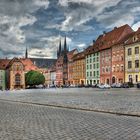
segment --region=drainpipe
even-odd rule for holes
[[[125,79],[125,60],[126,62],[125,53],[125,46],[123,46],[124,52],[124,79],[123,83],[126,82]]]
[[[112,46],[111,48],[111,63],[110,76],[110,86],[112,83]]]

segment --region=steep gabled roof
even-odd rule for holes
[[[122,39],[123,38],[130,33],[133,32],[133,31],[130,26],[126,24],[127,25],[124,25],[118,28],[113,28],[115,29],[109,32],[104,35],[102,35],[99,39],[98,41],[97,39],[97,45],[101,46],[100,47],[100,50],[109,48],[114,45],[115,45],[121,41]]]
[[[0,69],[6,70],[8,68],[15,62],[21,62],[23,64],[24,68],[25,71],[36,70],[38,69],[38,67],[34,65],[32,61],[30,59],[20,58],[14,58],[12,59],[0,59]]]
[[[124,25],[120,27],[117,28],[116,26],[112,31],[105,33],[101,35],[99,35],[99,36],[93,45],[87,48],[86,51],[87,51],[86,54],[88,54],[99,51],[110,48],[114,45],[115,45],[121,42],[124,37],[133,32],[133,31],[130,26],[126,24],[127,25]]]
[[[14,58],[10,60],[10,61],[6,67],[7,68],[11,67],[14,62],[19,62],[23,64],[24,65],[20,59],[15,57]]]
[[[35,65],[33,63],[30,58],[24,59],[26,58],[21,58],[20,60],[23,64],[25,68],[25,71],[36,70],[38,70],[38,67]]]

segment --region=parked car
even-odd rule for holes
[[[73,84],[69,84],[71,85],[68,87],[73,88],[75,88],[77,86]]]
[[[114,83],[110,86],[113,88],[116,88],[116,83]]]
[[[53,85],[49,85],[49,88],[56,88],[56,85],[52,84]]]
[[[122,88],[123,87],[122,83],[117,83],[116,86],[116,88]]]
[[[100,84],[99,87],[101,89],[107,89],[111,88],[111,86],[107,84]]]
[[[104,87],[108,89],[112,87],[111,86],[107,84],[105,84]]]
[[[104,89],[104,84],[100,84],[99,83],[98,88],[103,89]]]
[[[86,86],[82,84],[80,84],[76,87],[81,88]]]
[[[137,88],[140,88],[140,82],[137,83]]]
[[[69,85],[62,85],[63,88],[69,88]]]
[[[97,86],[97,84],[92,84],[92,88],[96,88]]]
[[[86,87],[84,88],[89,88],[93,86],[89,84],[88,84],[84,86]]]
[[[122,86],[124,88],[129,88],[130,87],[128,83],[123,83]]]
[[[99,85],[101,84],[97,84],[96,87],[99,88]]]

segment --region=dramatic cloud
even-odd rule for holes
[[[100,14],[107,8],[117,5],[121,0],[114,0],[116,1],[108,0],[100,0],[102,1],[96,0],[88,0],[90,1],[82,0],[68,0],[62,1],[64,0],[59,0],[59,4],[64,8],[66,18],[65,21],[62,22],[61,29],[63,31],[71,31],[75,29],[77,30],[77,28],[81,27],[80,30],[81,32],[83,26],[90,30],[95,28],[92,26],[87,26],[83,24],[85,24],[89,21],[94,18],[97,18],[99,14]]]
[[[31,26],[31,25],[35,23],[37,19],[31,14],[40,8],[42,7],[47,8],[49,3],[48,1],[44,0],[29,0],[31,1],[25,0],[1,0],[0,3],[0,48],[4,55],[12,56],[12,53],[15,57],[15,54],[20,55],[23,53],[19,53],[23,51],[23,46],[25,46],[26,37],[23,30],[22,31],[22,27],[29,25]]]
[[[140,6],[139,8],[140,1],[138,0],[128,1],[124,1],[122,0],[118,5],[117,7],[112,7],[110,10],[106,11],[98,16],[97,19],[98,22],[102,24],[107,28],[113,28],[115,26],[120,26],[126,24],[130,24],[128,25],[132,26],[137,18],[138,17],[140,16]]]
[[[116,26],[121,26],[124,24],[129,24],[135,31],[140,25],[140,0],[78,0],[0,0],[0,57],[12,57],[16,56],[23,57],[25,50],[26,46],[28,47],[30,56],[33,57],[50,57],[48,58],[56,57],[57,48],[61,37],[63,43],[65,34],[67,37],[67,43],[70,50],[77,48],[80,50],[84,49],[92,43],[92,40],[96,40],[97,37],[104,31],[110,30]]]
[[[29,53],[29,57],[36,57],[51,58],[56,58],[56,53],[59,46],[59,43],[61,39],[62,49],[64,45],[64,38],[66,37],[58,36],[50,36],[52,37],[47,37],[49,38],[45,37],[41,38],[39,43],[34,43],[34,45],[30,46],[29,50],[28,48]],[[67,46],[68,46],[70,45],[72,41],[71,38],[68,37],[66,38],[67,42]],[[67,48],[70,49],[69,47]]]

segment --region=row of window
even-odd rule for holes
[[[110,72],[110,66],[108,67],[103,68],[105,67],[102,68],[102,73],[108,72],[106,73]]]
[[[86,81],[88,85],[89,83],[90,85],[95,84],[99,84],[99,80],[88,80]]]
[[[95,64],[93,64],[93,69],[98,69],[99,67],[99,63]],[[87,70],[90,69],[92,69],[92,64],[88,65],[87,66]]]
[[[92,59],[93,58],[87,59],[87,63],[98,62],[99,61],[99,57],[95,57]]]
[[[128,56],[132,55],[132,48],[128,48],[127,52]],[[135,47],[135,54],[139,54],[139,47]]]
[[[102,64],[111,62],[111,57],[107,57],[105,58],[102,59]]]
[[[124,70],[124,66],[114,66],[112,69],[113,72],[123,72]]]
[[[103,51],[101,54],[102,57],[110,56],[111,54],[111,52],[109,51]]]
[[[112,69],[113,72],[119,72],[120,70],[120,72],[124,71],[124,66],[116,66],[115,68],[115,65]],[[109,72],[110,72],[110,67],[103,67],[102,69],[102,73]]]
[[[93,77],[98,76],[99,76],[99,71],[94,71],[93,74],[91,70],[90,72],[87,72],[87,77],[88,77],[91,76],[89,77],[95,76]]]
[[[139,68],[139,60],[135,60],[135,68]],[[128,69],[131,69],[132,67],[132,61],[128,61]]]
[[[113,56],[112,61],[123,61],[124,60],[123,56]]]

